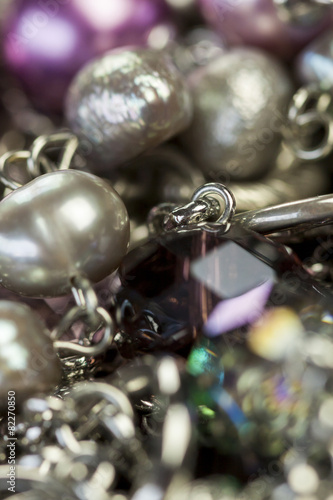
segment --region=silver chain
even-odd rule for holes
[[[65,170],[70,168],[74,156],[77,151],[79,144],[78,138],[74,134],[67,132],[61,132],[50,135],[38,137],[33,143],[30,150],[14,151],[8,152],[1,156],[0,161],[0,182],[6,189],[11,191],[16,190],[40,175],[58,170]],[[55,149],[61,151],[61,156],[57,165],[48,157],[48,153]],[[12,168],[16,166],[20,168],[20,182],[14,179],[12,173]]]
[[[108,312],[98,305],[98,300],[95,292],[90,282],[82,276],[74,276],[72,280],[72,292],[76,305],[67,312],[58,325],[51,333],[51,337],[54,342],[54,346],[61,356],[65,366],[67,361],[73,370],[73,354],[77,359],[94,357],[104,352],[109,347],[113,340],[114,334],[113,322]],[[0,157],[0,182],[6,189],[4,193],[18,189],[27,183],[43,174],[61,170],[71,169],[73,159],[79,147],[79,140],[75,135],[69,132],[60,132],[49,135],[41,136],[36,139],[29,150],[9,152]],[[78,341],[61,340],[70,332],[72,326],[79,321],[84,323],[84,333]],[[16,166],[20,168],[23,180],[19,182],[12,177],[11,169]],[[56,163],[50,158],[49,154],[55,151],[60,154]],[[98,342],[94,342],[95,335],[102,330],[102,335]],[[79,362],[78,371],[83,367]],[[86,360],[88,367],[90,361]]]
[[[168,356],[154,361],[148,356],[136,363],[132,370],[132,377],[126,377],[126,382],[121,378],[114,377],[114,383],[92,381],[79,383],[72,387],[63,400],[54,397],[32,398],[25,402],[17,428],[17,435],[23,444],[22,456],[18,457],[17,474],[17,490],[21,492],[27,491],[25,498],[52,500],[61,495],[66,498],[84,500],[92,498],[107,500],[130,498],[116,491],[120,476],[131,484],[132,498],[143,493],[142,488],[153,481],[163,495],[180,469],[186,469],[186,458],[192,437],[192,419],[186,405],[182,402],[181,387],[181,374],[176,360]],[[142,402],[153,393],[164,400],[163,422],[160,433],[147,433],[147,426],[140,431],[135,422],[144,416],[134,403],[139,380]],[[6,478],[7,466],[0,466],[0,490],[7,491]],[[33,468],[25,466],[26,457],[30,457],[31,463],[36,463]],[[161,470],[152,473],[155,462],[160,464]],[[154,404],[149,404],[150,414],[154,414]],[[170,386],[170,372],[174,378]],[[165,484],[166,473],[169,480]],[[177,453],[173,450],[176,443]],[[151,451],[154,443],[155,452]]]

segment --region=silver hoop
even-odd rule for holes
[[[225,185],[218,183],[207,183],[196,190],[192,197],[192,202],[205,198],[209,198],[211,197],[218,201],[221,208],[221,214],[218,219],[214,222],[222,225],[228,223],[235,213],[236,207],[236,202],[235,198],[233,194]]]
[[[332,102],[332,97],[329,92],[325,92],[317,85],[310,85],[297,90],[292,99],[288,112],[288,124],[282,128],[282,133],[286,144],[293,152],[297,158],[306,161],[311,161],[324,158],[332,152],[333,146],[333,121],[329,111],[329,107]],[[324,128],[325,133],[323,138],[318,145],[313,148],[303,148],[298,137],[299,130],[311,124],[317,124]],[[316,101],[314,106],[309,106],[312,100]]]

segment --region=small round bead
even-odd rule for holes
[[[169,139],[186,128],[191,120],[192,110],[190,95],[183,78],[167,54],[149,49],[138,49],[132,50],[121,49],[111,52],[83,68],[74,81],[70,88],[67,101],[67,118],[73,130],[80,136],[91,142],[94,151],[100,159],[105,160],[110,168],[121,164]]]
[[[285,112],[292,94],[292,84],[283,67],[270,57],[255,49],[233,49],[217,58],[204,67],[193,72],[188,79],[194,100],[194,118],[191,125],[182,136],[182,142],[188,153],[207,175],[222,182],[233,180],[245,180],[257,177],[273,167],[280,144],[280,128],[285,119]]]
[[[0,406],[7,405],[8,391],[14,391],[17,404],[31,395],[52,390],[61,380],[61,366],[51,340],[48,336],[42,323],[29,307],[15,302],[0,301]]]
[[[71,170],[51,173],[38,178],[11,194],[1,202],[0,232],[1,236],[0,263],[2,285],[16,293],[28,296],[59,296],[68,293],[71,288],[71,278],[80,272],[93,282],[100,281],[116,269],[126,253],[129,240],[129,223],[126,209],[122,201],[110,184],[91,174]]]

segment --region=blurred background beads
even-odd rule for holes
[[[190,126],[181,137],[182,143],[187,152],[206,174],[212,177],[219,174],[227,176],[227,182],[231,180],[245,180],[258,177],[273,167],[280,145],[280,128],[284,120],[286,109],[293,92],[293,86],[289,76],[282,66],[268,55],[255,49],[238,48],[226,52],[203,67],[190,74],[188,80],[194,103],[194,117]]]
[[[154,45],[162,45],[176,34],[171,12],[163,0],[81,0],[16,0],[9,7],[7,14],[3,19],[4,55],[8,67],[18,78],[37,107],[48,111],[61,111],[66,90],[73,76],[86,62],[109,49],[125,45],[144,45],[150,42]]]
[[[309,44],[299,56],[296,62],[296,73],[300,81],[304,84],[316,83],[323,89],[332,89],[333,85],[333,38],[332,31],[328,30],[321,36],[317,38],[310,44]]]
[[[327,9],[323,9],[320,16],[315,15],[309,18],[308,22],[302,26],[293,24],[283,19],[283,14],[278,8],[278,3],[271,0],[198,0],[202,14],[207,23],[213,26],[218,32],[225,42],[231,45],[242,45],[259,47],[270,52],[283,59],[290,59],[295,55],[307,44],[332,24],[333,19],[332,14]]]

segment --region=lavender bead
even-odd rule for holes
[[[310,44],[300,55],[297,60],[296,65],[297,76],[303,84],[318,83],[324,88],[329,88],[333,86],[333,34],[330,30]]]
[[[192,103],[188,89],[183,77],[166,53],[152,50],[139,48],[134,50],[122,49],[111,51],[104,56],[90,63],[80,71],[70,87],[67,100],[66,115],[73,131],[92,145],[94,154],[101,161],[105,161],[109,168],[115,167],[164,142],[185,129],[189,124],[192,117]]]
[[[38,107],[48,110],[60,110],[63,102],[63,97],[70,81],[76,73],[86,62],[112,48],[131,44],[142,45],[146,43],[153,30],[159,26],[170,23],[170,12],[163,0],[39,0],[24,0],[14,2],[12,7],[3,23],[4,35],[4,53],[7,64],[23,84],[27,92]]]
[[[326,28],[332,24],[333,17],[327,10],[322,18],[314,17],[312,23],[302,26],[284,22],[273,0],[199,0],[201,11],[206,21],[215,28],[226,42],[232,45],[251,45],[262,48],[284,59],[290,59]]]

